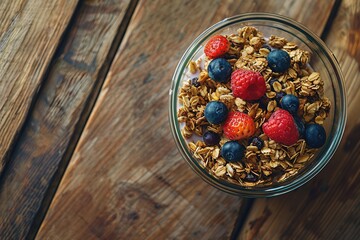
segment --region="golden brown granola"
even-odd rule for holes
[[[277,93],[283,92],[287,94],[293,94],[299,98],[300,104],[298,112],[306,123],[315,122],[322,125],[329,114],[331,103],[329,99],[324,96],[323,80],[318,72],[314,72],[309,68],[310,52],[298,48],[297,44],[288,41],[284,38],[271,35],[267,43],[272,47],[283,49],[288,52],[291,59],[291,66],[285,73],[275,73],[268,67],[266,57],[270,51],[264,45],[266,41],[262,34],[256,28],[247,26],[240,29],[234,34],[226,36],[231,45],[228,55],[233,56],[227,60],[236,69],[250,69],[261,73],[266,81],[267,91],[265,104],[260,102],[249,102],[233,96],[230,84],[216,82],[209,77],[206,69],[210,60],[205,57],[189,62],[189,72],[193,74],[198,71],[197,84],[193,84],[191,79],[185,81],[178,96],[181,106],[178,111],[178,121],[181,125],[181,131],[184,138],[188,139],[188,147],[193,155],[209,173],[218,178],[243,186],[269,185],[275,182],[281,182],[296,174],[309,163],[316,153],[316,149],[308,148],[304,139],[299,139],[294,145],[286,146],[269,139],[261,130],[262,125],[279,107],[275,98]],[[222,133],[222,126],[211,124],[204,118],[204,111],[207,103],[214,100],[224,102],[229,110],[234,110],[246,113],[253,118],[257,129],[255,135],[261,138],[265,143],[261,150],[255,146],[249,145],[245,139],[240,141],[246,148],[244,157],[241,162],[226,162],[220,155],[220,147],[228,141]],[[193,136],[201,136],[205,130],[211,130],[221,135],[219,146],[207,146],[201,139]],[[256,182],[246,181],[247,174],[256,176]],[[271,78],[279,79],[271,89],[269,82]]]

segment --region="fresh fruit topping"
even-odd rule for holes
[[[299,106],[299,99],[295,96],[291,94],[286,94],[288,95],[283,96],[280,102],[282,108],[292,114],[296,114]]]
[[[226,83],[228,82],[231,76],[232,70],[232,68],[230,64],[226,59],[222,58],[218,58],[211,61],[208,66],[208,73],[210,77],[211,78],[217,82]]]
[[[236,69],[231,75],[231,85],[234,97],[238,97],[244,100],[257,100],[261,98],[266,92],[266,84],[263,76],[259,73],[254,71],[241,69]]]
[[[264,96],[260,98],[259,101],[259,107],[266,110],[267,108],[267,106],[270,100],[267,96]]]
[[[304,138],[305,134],[304,136],[305,132],[305,125],[302,119],[296,115],[294,116],[293,117],[299,133],[299,138]]]
[[[222,146],[221,151],[221,155],[226,161],[231,162],[236,162],[240,161],[243,157],[244,155],[245,147],[237,142],[238,141],[228,141]]]
[[[269,83],[271,87],[272,90],[274,90],[274,84],[275,84],[279,83],[280,85],[280,83],[278,79],[277,78],[273,78],[271,79],[270,79]]]
[[[212,59],[216,58],[221,57],[227,53],[230,47],[230,44],[226,37],[225,37],[221,35],[216,35],[212,37],[211,37],[209,41],[206,44],[204,48],[204,52],[206,56]]]
[[[200,83],[198,81],[198,77],[195,77],[191,79],[191,84],[195,86],[196,87],[200,86]]]
[[[268,65],[271,69],[274,72],[281,73],[286,71],[290,66],[290,58],[289,54],[286,51],[277,49],[270,52],[267,57]]]
[[[233,140],[237,140],[247,138],[251,136],[255,133],[255,124],[253,119],[248,115],[244,113],[235,111],[233,111],[229,113],[227,118],[223,126],[223,130],[224,134],[228,139]]]
[[[204,113],[205,117],[209,123],[215,124],[219,124],[225,121],[227,117],[228,113],[228,110],[225,104],[221,102],[217,101],[212,101],[208,103],[207,102]]]
[[[216,133],[212,131],[206,131],[205,133],[204,131],[203,137],[203,141],[204,141],[206,145],[210,146],[217,145],[220,141],[220,136]]]
[[[255,182],[258,181],[258,176],[257,176],[251,172],[247,173],[245,177],[245,181],[251,182]]]
[[[286,94],[287,93],[280,91],[282,92],[277,92],[275,98],[275,99],[280,106],[281,99],[286,95]]]
[[[324,128],[320,125],[315,123],[316,124],[310,124],[306,125],[305,132],[305,140],[307,144],[308,147],[313,148],[319,148],[323,146],[326,140],[326,133]]]
[[[279,109],[272,114],[267,122],[264,123],[262,127],[263,131],[268,137],[277,142],[288,146],[296,143],[299,138],[299,133],[294,120],[292,116],[287,110]]]
[[[253,137],[251,139],[250,137],[248,144],[249,142],[249,146],[250,145],[256,146],[260,151],[263,148],[264,144],[263,140],[261,138],[257,137]]]

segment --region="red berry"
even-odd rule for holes
[[[237,140],[247,138],[251,136],[255,133],[255,124],[253,119],[248,115],[247,114],[235,111],[233,111],[229,113],[227,118],[223,126],[223,130],[224,134],[228,139],[233,140]]]
[[[216,35],[212,37],[211,37],[209,41],[206,44],[204,48],[205,55],[210,58],[212,59],[221,57],[227,53],[230,47],[230,44],[226,37],[225,37],[221,35]]]
[[[268,137],[277,142],[288,146],[296,143],[299,138],[299,133],[297,129],[296,124],[291,114],[285,110],[279,109],[272,114],[268,120],[268,121],[264,123],[262,127],[263,131]]]
[[[257,100],[261,98],[266,92],[266,85],[265,80],[261,74],[257,72],[249,70],[239,69],[238,69],[234,71],[233,72],[231,76],[231,86],[233,93],[234,96],[240,98],[244,100]]]

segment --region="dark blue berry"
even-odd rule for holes
[[[296,114],[299,106],[299,99],[295,96],[291,94],[290,94],[283,96],[280,102],[282,108],[292,114]]]
[[[274,50],[270,52],[267,57],[268,65],[272,70],[274,72],[281,73],[286,71],[290,66],[290,57],[288,53],[286,51],[282,50]]]
[[[276,78],[271,78],[273,79],[270,79],[269,83],[273,90],[273,85],[275,82],[279,82],[280,81]]]
[[[296,124],[297,130],[298,128],[299,136],[300,138],[304,138],[305,134],[305,126],[303,121],[302,120],[299,116],[296,115],[294,116],[293,117]]]
[[[261,138],[257,137],[253,137],[249,139],[249,145],[251,145],[256,146],[259,150],[263,148],[264,144],[263,140]]]
[[[191,84],[195,86],[196,87],[200,86],[200,82],[199,84],[198,79],[197,77],[191,79]]]
[[[305,132],[305,140],[307,144],[308,147],[313,148],[319,148],[323,146],[326,140],[326,133],[324,128],[320,125],[315,123],[316,124],[310,124],[306,125]]]
[[[220,136],[214,132],[212,131],[206,131],[203,135],[203,141],[204,141],[206,145],[211,146],[216,145],[218,144],[220,140]]]
[[[218,58],[211,61],[208,66],[208,73],[210,77],[211,78],[217,82],[226,83],[228,82],[231,76],[232,70],[232,68],[230,64],[226,59],[222,58]]]
[[[246,175],[244,180],[250,182],[254,182],[258,181],[258,177],[254,174],[252,172],[248,172],[250,173],[246,173],[248,174]]]
[[[267,106],[270,100],[267,96],[264,96],[259,99],[259,104],[260,108],[265,109],[267,109]]]
[[[270,51],[272,51],[271,47],[269,45],[265,44],[264,43],[261,47],[261,48],[265,48],[269,50]]]
[[[275,97],[275,101],[276,100],[279,105],[281,101],[281,99],[287,94],[285,92],[277,92]]]
[[[244,155],[245,147],[237,142],[238,141],[228,141],[222,146],[221,151],[221,155],[226,161],[231,162],[236,162],[240,161],[243,157]]]
[[[221,102],[217,101],[212,101],[208,103],[207,102],[204,113],[205,117],[209,123],[215,124],[219,124],[225,121],[227,117],[228,113],[228,110],[225,104]]]

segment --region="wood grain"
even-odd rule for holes
[[[68,160],[66,155],[69,148],[73,150],[72,142],[78,138],[77,131],[82,129],[84,118],[88,114],[86,108],[91,107],[94,98],[93,94],[99,90],[110,65],[110,61],[115,54],[129,18],[130,11],[130,1],[112,0],[102,0],[92,1],[88,0],[80,4],[71,28],[65,38],[40,92],[31,114],[15,147],[13,153],[1,180],[0,197],[0,239],[23,239],[30,233],[38,228],[35,217],[41,218],[41,207],[50,201],[45,198],[53,196],[51,192],[57,185],[58,178],[57,174],[61,174]],[[131,8],[134,9],[133,3]]]
[[[10,152],[12,145],[24,122],[34,96],[39,88],[40,84],[61,37],[72,15],[78,1],[77,0],[69,1],[62,0],[58,1],[47,1],[25,0],[18,1],[6,0],[0,3],[0,72],[1,79],[0,86],[0,176],[6,162],[6,157]]]
[[[360,64],[358,52],[353,49],[359,49],[360,43],[360,31],[359,27],[360,11],[360,2],[355,0],[343,0],[338,13],[327,36],[326,42],[333,51],[339,62],[345,77],[346,95],[348,102],[348,117],[346,129],[343,139],[336,153],[326,168],[310,182],[296,191],[278,198],[256,200],[249,216],[238,239],[357,239],[360,233],[360,150],[360,122],[358,116],[358,105],[360,101],[360,94],[358,90],[360,86]]]
[[[38,239],[182,239],[220,239],[229,238],[243,200],[237,197],[225,194],[207,185],[186,166],[174,145],[168,124],[167,114],[168,92],[171,77],[176,64],[182,53],[197,34],[210,25],[221,19],[241,12],[256,11],[285,11],[291,5],[283,5],[283,1],[275,1],[272,5],[264,1],[215,2],[213,6],[207,7],[202,1],[158,1],[140,1],[126,33],[96,104],[45,219],[37,236]],[[321,15],[309,14],[317,12],[313,1],[306,1],[310,8],[300,8],[292,13],[320,35],[329,13],[321,11]],[[324,19],[321,23],[315,19]],[[299,6],[299,1],[292,4]]]

